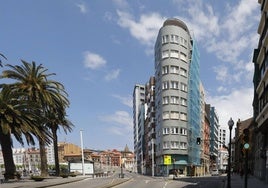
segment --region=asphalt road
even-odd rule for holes
[[[118,178],[118,173],[114,176],[105,178],[96,178],[92,179],[90,178],[77,182],[54,186],[58,188],[85,188],[83,187],[92,188],[111,188],[109,187],[118,188],[174,188],[196,188],[194,187],[203,188],[209,188],[207,187],[216,188],[224,188],[224,184],[223,180],[227,177],[218,176],[210,177],[212,176],[204,177],[193,177],[179,178],[174,180],[166,177],[157,177],[143,176],[138,174],[132,173],[127,173],[124,178]]]

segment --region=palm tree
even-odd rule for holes
[[[21,66],[5,65],[11,69],[3,71],[3,78],[10,78],[16,80],[16,82],[8,85],[11,89],[21,91],[27,93],[28,99],[38,104],[41,110],[39,116],[45,118],[41,119],[46,121],[40,121],[38,125],[46,126],[49,121],[47,121],[46,115],[49,114],[50,110],[61,109],[65,109],[69,103],[62,99],[66,99],[64,88],[62,84],[53,80],[48,80],[48,76],[56,75],[54,74],[46,74],[47,70],[41,64],[37,66],[35,62],[29,63],[22,60],[23,65]],[[39,141],[41,160],[41,176],[48,176],[47,167],[48,169],[45,147],[47,143],[42,139],[38,137]]]
[[[49,135],[49,132],[44,130],[43,128],[38,126],[37,122],[38,118],[37,113],[33,113],[38,110],[35,104],[30,103],[25,97],[24,93],[18,92],[13,92],[8,86],[2,85],[2,89],[0,93],[0,144],[1,144],[4,161],[5,169],[5,177],[10,178],[14,176],[16,170],[13,158],[12,149],[13,144],[12,143],[11,135],[13,134],[18,142],[23,145],[24,144],[23,137],[24,136],[28,144],[35,144],[34,138],[36,134],[42,139]]]
[[[7,58],[1,53],[0,52],[0,57],[4,57],[3,58],[7,60]],[[3,67],[1,58],[0,59],[0,66]]]
[[[60,127],[62,127],[65,133],[70,132],[72,131],[72,127],[74,126],[67,118],[66,120],[65,110],[63,109],[61,110],[51,110],[47,116],[49,120],[46,125],[48,127],[49,127],[52,133],[53,139],[54,154],[55,162],[55,166],[56,176],[59,176],[60,172],[59,160],[58,151],[58,142],[57,131],[58,131]]]

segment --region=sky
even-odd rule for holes
[[[200,78],[205,90],[205,101],[215,107],[219,118],[219,124],[225,128],[231,116],[235,122],[239,119],[244,120],[252,117],[253,85],[253,79],[254,67],[252,62],[253,50],[257,48],[259,36],[257,32],[260,15],[260,6],[257,0],[227,0],[223,1],[213,0],[127,0],[48,0],[44,1],[28,0],[19,1],[13,0],[0,0],[1,5],[0,18],[1,27],[0,34],[0,53],[4,54],[8,60],[2,60],[4,64],[21,65],[21,60],[41,64],[48,69],[47,73],[56,73],[49,78],[60,82],[65,86],[71,106],[67,110],[68,119],[75,125],[71,133],[65,134],[63,130],[59,130],[59,140],[81,145],[81,134],[84,148],[105,150],[110,149],[124,150],[126,144],[133,152],[133,122],[132,95],[135,84],[145,84],[154,73],[154,46],[158,32],[167,18],[178,18],[185,22],[197,43],[200,54]]]

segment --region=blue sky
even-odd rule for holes
[[[51,74],[56,72],[56,76],[50,78],[60,82],[65,86],[71,104],[68,110],[68,117],[75,126],[72,133],[65,134],[61,130],[59,136],[60,141],[65,141],[80,145],[80,136],[79,131],[83,129],[83,140],[85,148],[102,149],[123,149],[126,144],[133,150],[132,92],[135,84],[145,84],[154,73],[154,59],[153,52],[157,34],[165,19],[175,17],[184,21],[198,43],[200,54],[200,77],[206,92],[206,102],[215,106],[222,126],[226,126],[229,118],[244,120],[252,116],[253,85],[252,81],[254,68],[252,61],[253,49],[257,47],[258,39],[257,29],[260,17],[260,6],[256,0],[227,0],[223,1],[213,0],[160,0],[156,1],[150,0],[125,1],[121,0],[56,0],[37,1],[33,0],[16,1],[12,0],[7,1],[1,0],[0,21],[1,25],[0,40],[0,51],[9,59],[3,63],[20,64],[21,59],[30,62],[34,61],[45,66]]]

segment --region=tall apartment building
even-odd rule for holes
[[[210,123],[210,155],[211,161],[210,168],[217,168],[217,162],[218,154],[219,144],[218,140],[219,140],[218,136],[219,132],[219,118],[217,113],[215,107],[213,107],[209,104],[206,104],[206,111],[208,115]]]
[[[140,174],[142,169],[143,159],[144,155],[141,147],[143,144],[143,139],[142,141],[143,135],[141,135],[144,130],[143,126],[144,122],[145,121],[141,120],[141,115],[145,113],[144,109],[145,95],[145,85],[137,84],[136,84],[134,88],[133,95],[133,128],[134,142],[134,146],[135,160],[136,166],[134,170],[134,171],[138,171]]]
[[[254,175],[258,177],[268,183],[268,110],[267,105],[268,107],[268,101],[267,97],[268,93],[268,55],[267,51],[268,45],[268,37],[267,32],[268,32],[267,28],[268,24],[267,14],[268,10],[268,0],[258,0],[258,2],[261,6],[260,5],[261,12],[261,16],[258,28],[258,33],[260,36],[259,41],[258,48],[254,50],[253,62],[255,67],[254,75],[253,79],[254,87],[253,112],[253,117],[255,124],[255,132],[256,136],[255,138],[254,155],[255,153]]]
[[[147,107],[145,119],[145,145],[145,153],[145,164],[144,162],[145,170],[145,174],[154,175],[155,169],[155,160],[154,162],[155,156],[155,136],[156,138],[155,131],[155,77],[150,77],[149,81],[150,82],[146,83],[145,94],[146,95],[145,100],[146,107]]]
[[[200,165],[200,146],[196,146],[196,138],[200,136],[201,113],[200,112],[200,93],[199,89],[200,84],[199,73],[199,55],[196,44],[192,38],[188,29],[185,23],[178,19],[167,19],[159,31],[155,47],[155,100],[156,137],[156,173],[164,174],[173,168],[179,169],[182,174],[195,174],[195,167]],[[166,165],[164,160],[166,157],[170,158],[172,165]]]
[[[224,148],[224,146],[228,146],[226,144],[226,131],[227,131],[225,127],[219,127],[219,133],[218,137],[219,141],[219,148]]]

